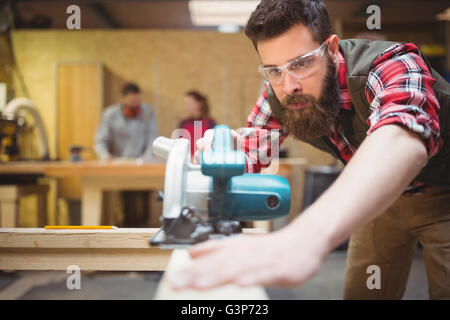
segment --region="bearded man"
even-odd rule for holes
[[[224,240],[209,241],[189,249],[195,264],[173,277],[172,284],[178,288],[208,288],[228,283],[240,285],[297,286],[314,276],[327,255],[350,236],[344,294],[346,299],[401,299],[405,290],[409,271],[418,243],[422,245],[428,280],[430,299],[450,299],[450,85],[428,64],[415,44],[362,40],[340,40],[333,32],[325,4],[320,0],[262,0],[248,21],[245,32],[254,45],[262,61],[259,70],[268,85],[248,117],[249,128],[269,131],[264,137],[268,149],[278,147],[274,141],[281,143],[289,134],[333,155],[345,164],[344,170],[326,192],[284,229],[262,236],[240,236]],[[234,131],[233,137],[242,143],[247,156],[247,172],[257,172],[266,164],[260,162],[261,149],[254,153],[251,146],[260,146]],[[373,290],[367,284],[368,266],[379,266],[381,274],[380,288]],[[211,147],[213,131],[197,142],[198,152]]]

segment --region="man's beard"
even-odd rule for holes
[[[338,112],[338,106],[340,102],[340,98],[338,92],[336,73],[336,67],[327,54],[328,68],[327,73],[323,83],[323,87],[318,101],[314,96],[307,94],[302,94],[288,95],[282,99],[279,114],[282,125],[286,127],[289,133],[293,135],[295,139],[304,140],[309,140],[328,135],[331,131],[337,118]],[[299,103],[304,108],[295,110],[288,107],[290,105],[298,105]]]

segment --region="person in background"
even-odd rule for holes
[[[196,140],[203,137],[206,130],[211,129],[215,127],[216,123],[209,115],[209,106],[207,98],[199,92],[194,90],[186,92],[184,99],[186,109],[187,113],[187,118],[181,121],[178,127],[185,130],[181,136],[190,140],[191,148],[191,155],[194,155],[196,148]],[[197,130],[195,130],[195,126],[199,126]]]
[[[140,89],[135,83],[127,83],[123,86],[122,93],[122,98],[121,102],[107,107],[102,116],[101,121],[96,132],[95,137],[94,147],[99,159],[108,161],[114,158],[136,158],[138,162],[147,161],[152,158],[152,143],[158,136],[158,129],[156,116],[151,106],[142,102]],[[125,191],[121,193],[125,213],[124,225],[130,227],[138,227],[147,225],[149,210],[149,191]]]
[[[157,119],[151,106],[142,102],[140,89],[135,83],[126,83],[122,90],[122,101],[116,104],[107,107],[102,116],[101,121],[96,133],[94,147],[98,157],[102,160],[110,160],[117,157],[124,158],[139,158],[145,160],[150,159],[152,155],[152,141],[158,137],[158,130]]]

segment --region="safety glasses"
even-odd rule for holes
[[[273,85],[279,85],[283,83],[284,73],[287,72],[293,77],[297,79],[303,79],[308,77],[316,71],[319,64],[323,57],[328,44],[330,39],[332,35],[318,48],[306,54],[293,59],[286,64],[282,66],[259,66],[258,70],[262,77]]]

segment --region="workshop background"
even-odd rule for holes
[[[131,80],[141,87],[143,101],[151,105],[157,116],[160,135],[169,136],[185,116],[184,93],[191,89],[197,89],[209,98],[211,115],[219,124],[227,124],[232,128],[245,127],[247,117],[263,88],[263,82],[258,73],[259,58],[251,43],[243,33],[243,27],[237,21],[245,21],[248,12],[258,1],[231,1],[242,5],[233,12],[238,16],[230,24],[216,12],[201,12],[195,17],[189,1],[136,1],[108,0],[62,1],[0,0],[0,112],[12,98],[23,97],[31,99],[40,115],[48,138],[49,160],[67,161],[70,157],[69,146],[80,145],[87,149],[82,154],[83,160],[97,160],[93,148],[93,138],[105,107],[120,101],[122,85]],[[328,0],[326,2],[335,33],[341,38],[355,37],[416,43],[430,60],[434,68],[449,79],[450,67],[450,6],[448,0],[372,0],[368,1]],[[305,144],[288,138],[281,148],[285,157],[292,160],[286,174],[291,183],[292,195],[291,220],[305,207],[306,184],[323,173],[330,173],[327,179],[333,179],[339,165],[332,157]],[[48,186],[46,213],[49,224],[72,224],[80,217],[81,180],[75,176],[60,179],[43,179],[39,182]],[[20,198],[18,227],[37,227],[39,202],[34,194]],[[336,280],[335,285],[328,285],[341,276],[345,254],[328,263],[330,273],[316,281],[317,285],[330,289],[328,298],[339,297],[342,283]],[[19,137],[20,160],[39,160],[39,136],[36,125]],[[406,297],[417,298],[426,297],[426,289],[419,291],[426,282],[420,254],[411,271],[411,278]],[[81,30],[67,30],[66,21],[70,14],[66,13],[67,6],[77,4],[81,10]],[[381,30],[368,30],[366,8],[376,4],[381,10]],[[118,216],[123,215],[123,204],[114,203],[114,195],[105,198],[105,209]],[[150,227],[159,227],[161,204],[152,198]],[[8,285],[17,274],[0,280],[0,288]],[[291,297],[315,297],[294,292]],[[280,221],[280,225],[268,227],[273,230],[289,221]],[[28,298],[39,297],[30,291]],[[309,292],[314,292],[314,281]]]

